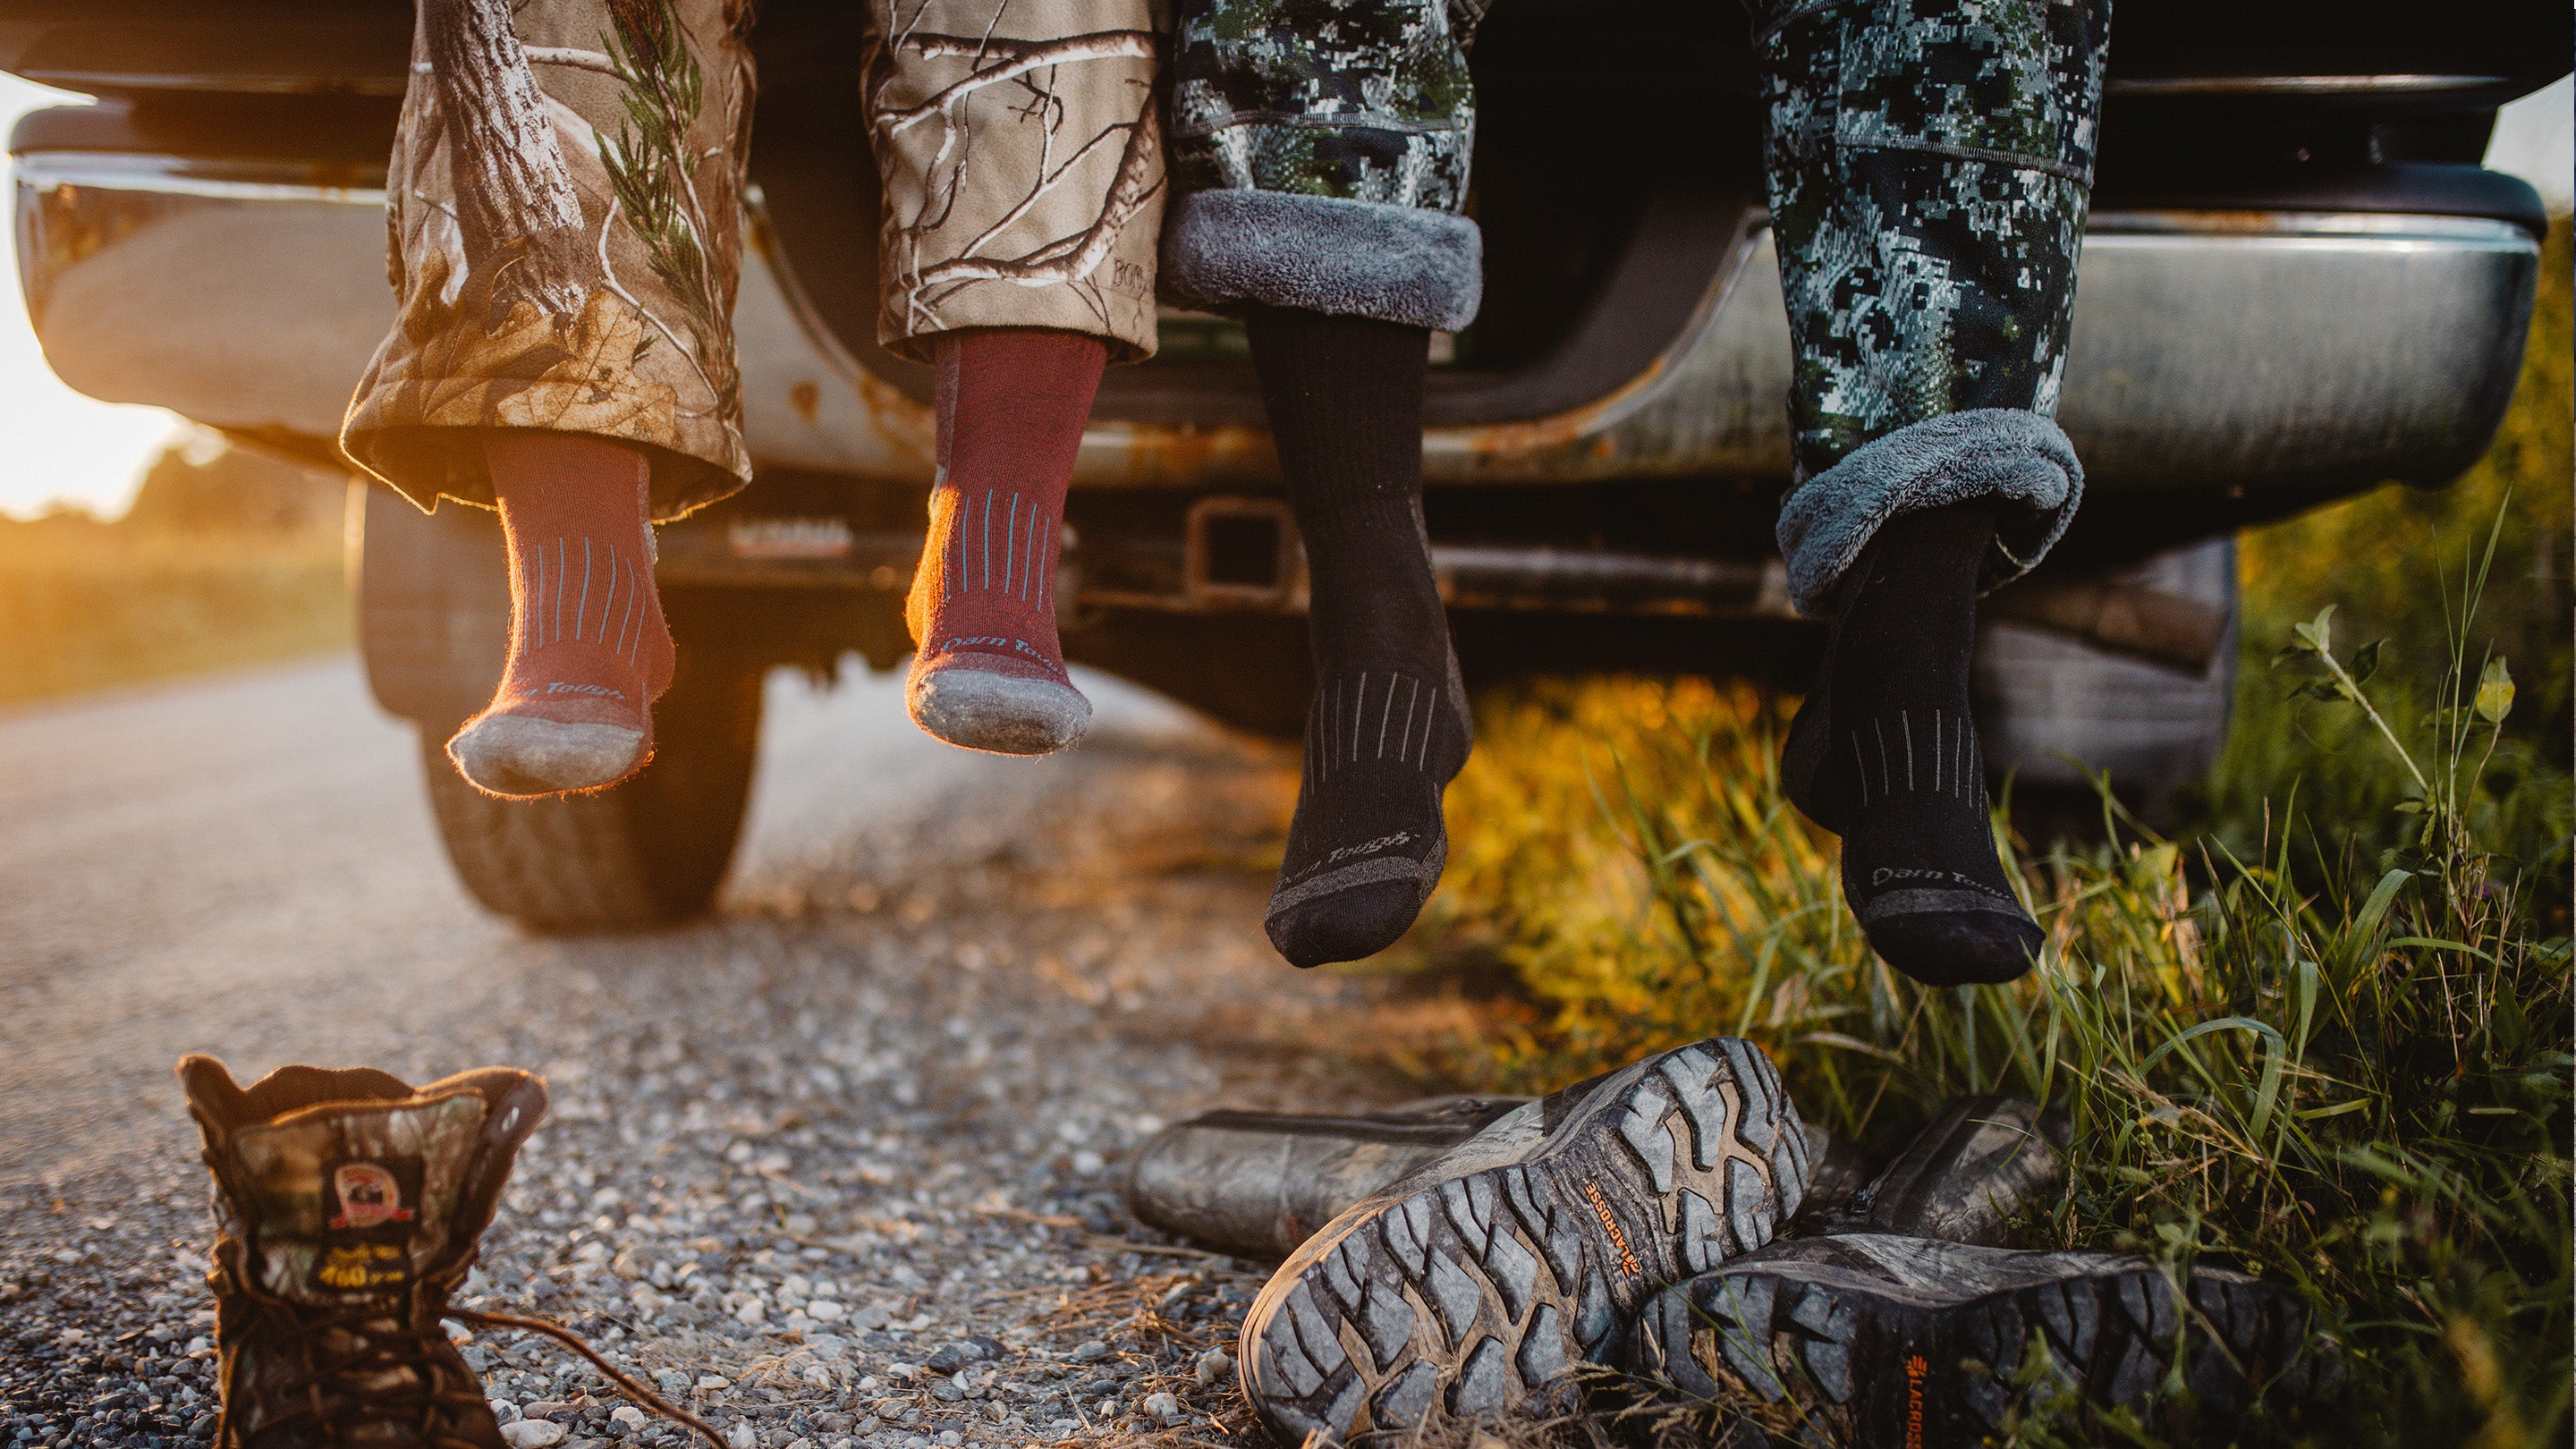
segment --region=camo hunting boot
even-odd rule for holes
[[[1657,1294],[1640,1315],[1628,1351],[1629,1370],[1711,1417],[1711,1437],[1750,1423],[1778,1442],[1975,1447],[2044,1424],[2075,1442],[2101,1442],[2090,1431],[2108,1409],[2124,1409],[2152,1429],[2195,1441],[2230,1422],[2263,1397],[2297,1401],[2330,1391],[2342,1376],[2338,1361],[2307,1346],[2308,1312],[2295,1292],[2239,1273],[2204,1266],[2189,1278],[2185,1311],[2164,1274],[2144,1259],[2107,1253],[2019,1251],[1880,1234],[1845,1234],[1778,1243]]]
[[[1666,1052],[1514,1109],[1459,1146],[1355,1205],[1298,1248],[1262,1291],[1246,1318],[1238,1350],[1247,1392],[1285,1442],[1341,1443],[1570,1404],[1574,1365],[1602,1359],[1624,1323],[1655,1290],[1763,1245],[1799,1206],[1809,1174],[1809,1142],[1769,1060],[1751,1043],[1721,1038]]]
[[[178,1067],[215,1182],[213,1200],[219,1231],[208,1279],[216,1297],[221,1407],[216,1449],[502,1449],[505,1444],[481,1386],[442,1330],[449,1297],[473,1263],[518,1148],[546,1111],[546,1088],[528,1072],[497,1068],[461,1073],[416,1090],[382,1071],[284,1066],[245,1089],[212,1057],[191,1055]]]
[[[1889,1233],[1993,1247],[2009,1244],[2011,1219],[2051,1207],[2064,1191],[2069,1122],[2061,1111],[2045,1111],[2029,1098],[1980,1094],[1955,1098],[1886,1167],[1808,1233]]]

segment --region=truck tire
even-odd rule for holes
[[[733,855],[748,802],[761,717],[763,672],[710,649],[683,649],[673,687],[655,706],[656,757],[638,777],[604,791],[532,800],[504,800],[479,793],[458,774],[432,730],[420,732],[419,749],[427,789],[445,849],[464,887],[481,905],[538,933],[561,934],[635,931],[684,920],[708,911]]]
[[[2118,799],[2153,818],[2182,790],[2203,781],[2217,764],[2230,728],[2236,677],[2239,608],[2235,541],[2230,536],[2172,550],[2133,567],[2081,580],[2034,578],[2031,585],[2067,592],[2128,593],[2150,605],[2204,612],[2214,644],[2197,666],[2110,647],[2093,638],[2003,615],[2011,608],[1989,607],[1981,617],[1972,688],[1993,782],[2000,786],[2009,774],[2024,833],[2049,836],[2099,834],[2100,806],[2087,772],[2106,775]],[[1990,602],[2003,605],[2012,589]]]

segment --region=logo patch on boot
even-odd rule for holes
[[[314,1271],[318,1285],[340,1291],[366,1291],[401,1287],[409,1282],[413,1271],[408,1248],[416,1223],[423,1167],[417,1156],[384,1160],[343,1160],[327,1164],[323,1247]]]
[[[332,1197],[336,1209],[327,1226],[334,1231],[372,1228],[382,1224],[410,1222],[414,1216],[412,1209],[403,1205],[403,1192],[393,1172],[375,1162],[346,1162],[335,1166],[332,1176]]]

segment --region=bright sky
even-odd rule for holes
[[[26,314],[16,280],[13,249],[10,269],[0,296],[0,511],[27,517],[54,500],[73,500],[104,514],[120,512],[130,500],[142,466],[179,425],[174,415],[157,409],[104,404],[75,393],[57,380],[44,362]],[[0,74],[0,135],[27,109],[79,100]]]
[[[29,517],[55,501],[74,502],[106,516],[120,513],[130,501],[141,467],[182,424],[172,415],[157,409],[103,404],[76,394],[56,380],[44,362],[19,297],[13,270],[0,301],[0,512]],[[2576,128],[2571,119],[2571,84],[2563,80],[2505,109],[2487,163],[2525,177],[2541,190],[2554,211],[2571,205],[2571,169],[2576,167]],[[27,109],[78,100],[0,74],[0,135]]]

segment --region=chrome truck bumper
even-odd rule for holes
[[[2235,489],[2446,480],[2473,461],[2490,437],[2515,384],[2539,258],[2536,239],[2512,222],[2436,216],[2178,211],[2097,213],[2088,236],[2062,419],[2083,453],[2093,490]],[[40,150],[15,157],[15,224],[25,301],[52,366],[70,386],[105,400],[159,405],[218,428],[326,456],[352,385],[392,320],[379,189],[320,184],[308,169]],[[1701,476],[1786,477],[1789,457],[1782,403],[1791,368],[1769,230],[1756,218],[1737,239],[1690,322],[1660,357],[1608,395],[1556,416],[1431,432],[1425,456],[1433,479],[1451,483],[1542,483]],[[824,330],[756,214],[737,312],[748,442],[762,465],[922,483],[931,473],[932,422],[923,406],[867,372]],[[1276,477],[1268,441],[1255,430],[1104,422],[1085,434],[1078,483],[1256,487]]]

